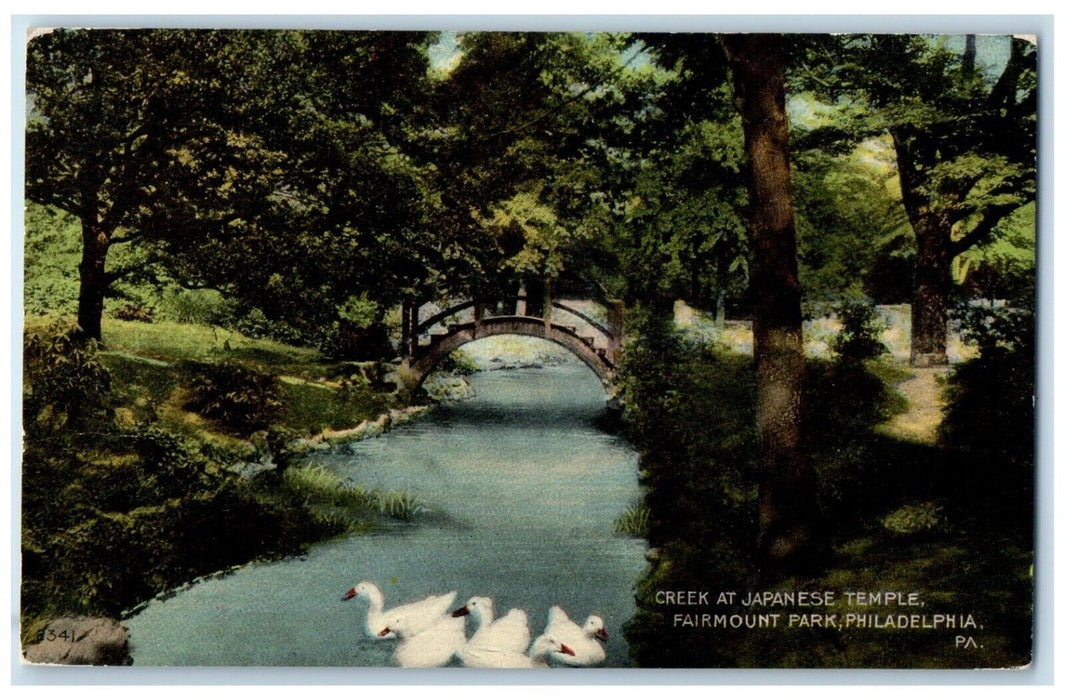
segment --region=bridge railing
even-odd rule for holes
[[[570,328],[578,336],[590,339],[592,344],[603,348],[613,355],[619,351],[623,329],[623,311],[619,301],[606,308],[606,319],[596,319],[589,312],[576,307],[589,302],[578,300],[553,300],[543,305],[543,313],[535,316],[515,312],[518,304],[527,304],[529,299],[525,294],[508,298],[506,312],[500,313],[497,306],[500,302],[481,300],[466,300],[443,309],[423,320],[419,319],[422,305],[405,305],[403,311],[403,331],[405,350],[412,357],[418,354],[421,339],[432,334],[433,329],[439,326],[445,332],[451,319],[459,323],[479,322],[483,318],[502,316],[521,316],[527,318],[539,318],[545,325]],[[597,307],[602,305],[593,301]]]

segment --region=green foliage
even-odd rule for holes
[[[893,153],[885,139],[871,139],[838,156],[820,149],[804,150],[800,131],[795,154],[797,166],[794,172],[798,259],[805,298],[809,302],[839,302],[851,296],[868,296],[880,303],[900,303],[912,299],[912,267],[916,250],[899,191]]]
[[[378,512],[393,518],[408,522],[428,510],[424,503],[417,497],[407,492],[401,491],[389,491],[385,492],[374,492],[372,497],[374,506]]]
[[[221,294],[215,290],[198,289],[194,290],[186,289],[176,286],[169,286],[162,291],[160,305],[160,317],[177,323],[206,325],[221,324],[227,315],[227,305]]]
[[[1019,209],[1002,221],[996,229],[996,235],[988,244],[972,248],[955,258],[954,276],[969,298],[1007,299],[1022,298],[1030,294],[1035,282],[1036,252],[1036,205],[1034,202]]]
[[[216,364],[185,362],[179,369],[185,375],[188,388],[186,407],[208,418],[246,434],[266,428],[278,417],[282,408],[280,388],[276,377],[230,362]]]
[[[975,339],[980,349],[980,355],[955,368],[948,380],[947,391],[948,405],[940,430],[941,442],[962,456],[973,487],[967,497],[984,503],[988,516],[1001,512],[1002,523],[1030,536],[1031,524],[1028,515],[1034,496],[1036,398],[1035,393],[1036,366],[1034,313],[1031,307],[1021,304],[1015,307],[983,308],[973,306],[965,316],[966,333]]]
[[[885,529],[896,535],[909,536],[936,531],[944,527],[944,516],[942,506],[934,502],[922,502],[915,504],[908,504],[892,512],[886,516],[881,521]]]
[[[657,553],[637,589],[638,613],[625,629],[640,665],[704,666],[775,663],[767,650],[754,662],[739,651],[750,631],[686,630],[682,637],[668,634],[673,620],[664,618],[654,598],[656,590],[686,590],[712,579],[724,590],[747,590],[753,585],[779,586],[775,578],[757,567],[755,556],[758,534],[757,493],[760,464],[755,412],[756,381],[752,359],[682,338],[667,325],[637,318],[640,335],[627,345],[623,371],[626,413],[631,422],[630,435],[642,454],[641,465],[649,512],[647,538]],[[873,429],[898,408],[881,382],[858,362],[809,362],[806,370],[804,444],[817,475],[819,505],[828,523],[855,526],[894,506],[929,474],[925,464],[912,459],[911,469],[881,462],[887,451]]]
[[[629,506],[615,521],[613,527],[614,533],[643,538],[647,537],[650,521],[650,511],[642,502]]]
[[[841,361],[848,362],[858,362],[877,357],[885,352],[887,348],[880,339],[883,328],[875,309],[871,304],[851,301],[843,304],[839,310],[839,316],[842,323],[842,328],[832,344]]]
[[[342,380],[339,388],[333,390],[328,387],[313,384],[282,382],[281,390],[283,408],[279,418],[286,424],[301,433],[312,435],[327,429],[344,429],[354,427],[364,420],[371,419],[392,407],[389,398],[363,380],[360,375],[356,374]]]
[[[312,463],[288,468],[284,474],[284,484],[287,489],[311,508],[320,517],[338,517],[352,529],[364,529],[366,525],[365,518],[371,513],[409,522],[429,510],[424,503],[415,495],[402,491],[391,491],[381,492],[367,489],[362,485],[356,485],[327,468]]]
[[[365,293],[348,297],[338,309],[339,316],[342,320],[350,322],[361,328],[366,328],[375,322],[379,316],[379,307],[378,303],[369,298]]]
[[[638,323],[643,332],[627,346],[622,371],[626,414],[630,420],[630,435],[642,453],[647,491],[645,502],[651,513],[649,542],[672,552],[684,577],[712,576],[717,580],[739,582],[750,569],[757,529],[754,498],[757,470],[757,456],[753,414],[755,386],[750,359],[719,354],[707,346],[688,341],[653,317]]]
[[[34,104],[27,127],[27,198],[76,214],[88,249],[88,267],[101,273],[84,281],[83,297],[94,300],[128,292],[115,284],[132,276],[144,279],[162,273],[179,282],[217,288],[261,310],[268,320],[289,325],[305,338],[337,318],[335,307],[354,292],[365,290],[392,302],[426,273],[413,237],[426,235],[422,218],[428,194],[421,185],[423,167],[403,150],[425,110],[415,107],[427,84],[427,33],[182,30],[61,29],[36,36],[27,47],[27,89]],[[89,305],[81,322],[92,336],[99,325],[99,312]],[[29,289],[29,301],[53,295],[52,287],[37,285]],[[192,320],[185,309],[178,309],[180,320]],[[76,295],[64,295],[68,309]]]
[[[53,546],[63,555],[55,558],[46,580],[31,584],[32,591],[51,595],[45,601],[36,596],[27,605],[48,610],[69,611],[116,616],[135,603],[203,575],[245,562],[250,554],[263,556],[290,551],[322,534],[319,527],[304,514],[284,503],[260,496],[248,485],[227,481],[215,489],[123,513],[103,513],[58,535]]]
[[[128,321],[133,321],[145,323],[151,323],[153,316],[151,309],[143,305],[128,303],[113,311],[113,316],[119,320]]]
[[[78,269],[81,242],[79,221],[68,213],[53,206],[45,206],[28,201],[25,208],[24,227],[25,233],[24,256],[24,281],[23,304],[25,314],[39,316],[47,315],[70,316],[76,312],[78,293]]]
[[[108,399],[111,381],[109,373],[97,356],[97,343],[83,338],[77,329],[60,322],[56,322],[43,329],[27,331],[24,340],[24,364],[23,403],[24,427],[31,438],[46,435],[69,440],[75,438],[79,432],[89,430],[107,420],[111,414]]]
[[[434,369],[435,372],[462,376],[466,376],[478,372],[481,368],[471,354],[461,349],[458,349],[450,353],[439,362]]]

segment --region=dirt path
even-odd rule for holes
[[[885,432],[898,438],[933,445],[936,441],[938,427],[942,420],[945,404],[942,381],[946,373],[945,368],[914,368],[912,376],[899,384],[897,388],[909,403],[909,408],[906,412],[896,415],[880,428]]]

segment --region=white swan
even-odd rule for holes
[[[561,607],[553,606],[549,611],[545,634],[551,635],[571,648],[574,653],[565,655],[552,654],[553,658],[564,664],[575,666],[587,666],[602,663],[606,657],[605,648],[598,642],[607,640],[608,634],[603,619],[596,615],[589,616],[582,628],[573,622]]]
[[[400,643],[396,649],[393,658],[398,666],[412,668],[431,668],[445,665],[466,643],[464,620],[446,616],[438,616],[435,622],[416,633],[411,634],[413,620],[407,618],[395,617],[387,618],[387,625],[378,630],[377,635],[382,638],[394,635],[400,639]]]
[[[387,611],[384,610],[384,598],[379,588],[371,582],[362,581],[349,590],[340,599],[346,601],[356,597],[367,600],[369,604],[366,621],[366,633],[373,638],[393,638],[397,635],[393,631],[383,636],[379,634],[382,629],[397,621],[410,637],[434,625],[451,607],[458,592],[454,591],[447,594],[429,597],[422,600],[395,607]]]
[[[549,635],[544,634],[537,638],[527,654],[517,651],[491,650],[483,650],[477,657],[477,668],[548,668],[547,655],[574,655],[572,649]],[[470,663],[465,664],[472,667]]]
[[[485,597],[473,597],[462,607],[452,613],[452,617],[462,617],[468,615],[479,623],[474,634],[458,653],[459,657],[467,667],[500,668],[500,655],[516,654],[521,656],[530,643],[531,637],[526,613],[522,610],[515,608],[499,619],[495,619],[492,599]]]

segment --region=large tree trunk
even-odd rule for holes
[[[911,365],[925,367],[947,364],[946,346],[947,338],[947,312],[952,284],[951,260],[951,233],[953,224],[945,214],[937,214],[928,198],[926,184],[917,164],[922,146],[916,136],[899,130],[892,130],[903,203],[917,242],[917,256],[914,273],[914,295],[911,307]]]
[[[932,222],[922,222],[916,236],[917,244],[914,296],[911,308],[911,365],[915,367],[947,365],[946,347],[947,343],[948,306],[952,283],[952,276],[949,226],[944,233]]]
[[[108,233],[94,223],[89,223],[82,221],[82,258],[79,266],[80,282],[78,310],[78,324],[84,336],[99,341],[101,337],[101,327],[104,302],[109,282],[105,267],[110,241]]]
[[[802,443],[803,387],[805,370],[792,189],[790,174],[789,129],[785,105],[784,58],[779,35],[734,35],[726,38],[743,124],[750,182],[751,274],[754,320],[754,349],[757,377],[757,421],[763,470],[759,486],[760,560],[773,567],[799,568],[818,561],[826,549],[819,531],[820,516],[816,500],[816,480]]]

